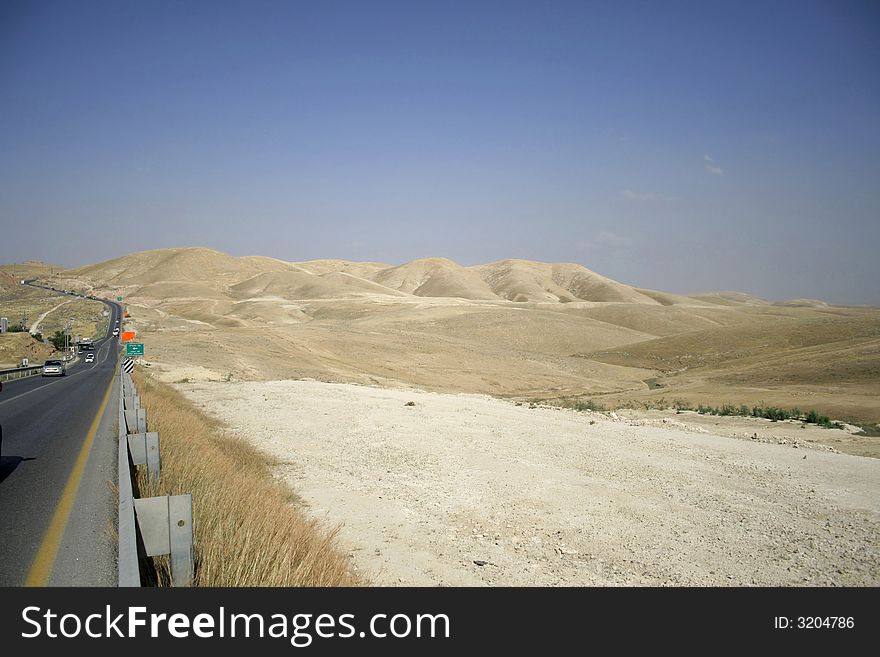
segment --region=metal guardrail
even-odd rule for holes
[[[41,372],[43,365],[32,365],[25,367],[0,369],[0,380],[7,381],[31,377]],[[78,360],[78,357],[70,357],[66,356],[58,359],[65,361],[66,364],[72,364]]]
[[[137,496],[136,466],[145,466],[150,479],[159,480],[161,472],[160,465],[159,433],[147,431],[146,409],[140,407],[140,399],[130,375],[120,367],[119,376],[119,435],[118,458],[119,469],[118,550],[118,586],[123,587],[138,587],[142,585],[141,565],[149,556],[170,555],[172,581],[175,586],[191,586],[194,574],[192,499],[190,494],[141,498]]]
[[[22,368],[13,368],[0,370],[0,380],[7,381],[30,377],[40,373],[42,369],[42,365],[37,365],[35,366],[30,366]]]

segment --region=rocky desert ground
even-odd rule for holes
[[[741,438],[719,435],[685,419],[628,417],[521,404],[478,395],[436,393],[309,381],[179,384],[179,388],[203,409],[270,456],[277,476],[292,485],[315,515],[340,528],[340,540],[362,572],[378,585],[878,585],[880,578],[880,460],[835,453],[813,439],[827,429],[774,426],[767,420],[741,421]]]

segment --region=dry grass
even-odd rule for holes
[[[148,416],[149,429],[161,433],[162,478],[158,484],[152,484],[140,475],[139,484],[142,496],[192,493],[196,554],[196,586],[350,586],[364,583],[352,570],[349,560],[336,546],[336,532],[326,530],[291,503],[290,490],[273,480],[265,457],[244,441],[227,435],[219,424],[206,416],[175,390],[141,373],[135,373],[135,380]],[[160,585],[169,582],[167,561],[156,559]]]

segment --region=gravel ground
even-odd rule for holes
[[[206,411],[279,462],[275,471],[308,505],[313,515],[340,527],[340,543],[350,551],[357,567],[380,585],[880,585],[880,460],[695,431],[679,426],[640,425],[620,417],[522,405],[483,396],[444,394],[303,381],[183,384],[176,386]]]

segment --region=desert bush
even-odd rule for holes
[[[590,400],[585,401],[578,401],[574,403],[573,408],[580,412],[588,411],[597,412],[604,412],[608,409],[603,404]]]

